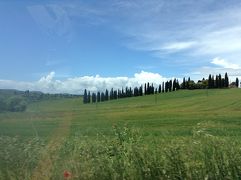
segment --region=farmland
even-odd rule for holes
[[[187,179],[241,179],[241,165],[241,89],[217,89],[215,90],[183,90],[167,93],[122,99],[93,104],[82,104],[82,98],[60,99],[45,100],[29,104],[25,112],[8,112],[0,113],[0,176],[4,179],[64,179],[63,172],[67,171],[71,173],[71,179]]]

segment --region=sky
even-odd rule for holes
[[[81,94],[85,88],[93,91],[130,86],[140,85],[148,81],[157,84],[174,77],[179,78],[190,77],[195,80],[207,78],[209,74],[223,74],[227,71],[231,79],[241,76],[241,0],[173,0],[169,1],[165,0],[107,0],[103,1],[93,0],[38,0],[34,1],[26,0],[0,0],[0,89],[6,88],[24,90],[34,90],[53,93],[68,93]]]

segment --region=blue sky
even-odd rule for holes
[[[12,0],[1,0],[0,5],[0,88],[9,88],[39,90],[50,92],[63,92],[80,93],[82,88],[96,89],[114,86],[119,87],[126,85],[133,85],[140,84],[144,81],[151,81],[155,82],[174,77],[181,78],[185,76],[190,76],[194,79],[205,77],[210,73],[223,73],[228,72],[230,76],[241,77],[241,0],[181,0],[166,1],[162,0],[132,0],[81,1],[74,0],[58,1],[44,0],[40,1]]]

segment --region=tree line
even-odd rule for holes
[[[80,95],[66,94],[54,94],[44,93],[37,91],[32,91],[26,90],[28,91],[9,90],[0,89],[0,113],[3,112],[21,112],[26,110],[28,104],[39,101],[43,100],[47,100],[65,98],[73,98],[80,97]]]
[[[106,101],[113,100],[130,97],[134,97],[146,95],[150,95],[160,93],[165,93],[179,90],[180,89],[186,89],[190,90],[199,89],[207,89],[222,88],[235,87],[239,87],[239,80],[240,79],[236,78],[236,81],[229,84],[229,78],[227,72],[223,78],[220,74],[215,76],[210,74],[208,78],[209,79],[206,79],[198,80],[197,83],[190,78],[183,78],[183,82],[180,84],[178,80],[178,79],[171,80],[164,82],[160,83],[158,87],[154,87],[153,82],[152,84],[148,82],[138,87],[134,87],[133,89],[130,87],[114,90],[113,87],[110,91],[106,89],[104,92],[100,92],[100,91],[96,93],[94,92],[87,91],[87,89],[84,90],[83,101],[84,104],[90,103],[94,103]]]
[[[93,92],[91,95],[90,91],[84,90],[83,101],[84,104],[91,103],[101,102],[111,100],[122,99],[120,98],[134,97],[146,95],[150,95],[160,93],[175,91],[180,89],[180,85],[177,79],[176,78],[173,80],[171,80],[164,82],[157,87],[155,88],[153,84],[154,83],[145,83],[144,86],[142,85],[138,87],[133,87],[135,88],[128,87],[120,89],[115,90],[112,88],[109,92],[107,89],[103,92],[96,92],[98,93]]]

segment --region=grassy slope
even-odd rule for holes
[[[132,128],[136,128],[149,139],[155,137],[158,139],[161,137],[172,139],[179,139],[192,137],[194,129],[200,126],[207,132],[213,135],[232,138],[236,140],[241,138],[241,89],[231,89],[229,90],[209,90],[181,91],[158,95],[124,99],[105,102],[104,103],[83,105],[81,99],[70,99],[46,101],[33,104],[29,107],[25,113],[8,113],[0,114],[0,137],[4,137],[9,136],[13,138],[17,135],[19,140],[24,142],[28,139],[37,136],[45,140],[54,141],[52,132],[57,128],[63,126],[63,123],[67,118],[70,123],[68,133],[69,138],[76,135],[86,136],[90,139],[95,138],[97,133],[108,135],[112,134],[111,130],[113,125],[126,125]],[[60,133],[58,138],[64,138],[64,132],[62,137]],[[68,118],[71,113],[71,119]]]
[[[115,124],[126,124],[140,129],[147,134],[159,135],[167,133],[172,136],[190,136],[192,128],[198,123],[203,122],[208,122],[210,126],[208,127],[211,132],[217,135],[231,135],[240,136],[241,132],[239,129],[241,125],[241,89],[231,89],[229,90],[207,90],[183,91],[161,94],[156,96],[157,101],[155,103],[155,95],[140,97],[109,101],[104,103],[83,105],[81,99],[70,99],[46,101],[38,103],[32,104],[25,113],[8,113],[0,114],[0,135],[13,136],[17,135],[24,136],[35,136],[36,132],[40,136],[46,136],[50,135],[52,130],[57,126],[60,120],[64,120],[64,113],[69,112],[73,113],[72,128],[72,133],[78,131],[85,135],[94,135],[98,132],[108,133],[110,127]]]

